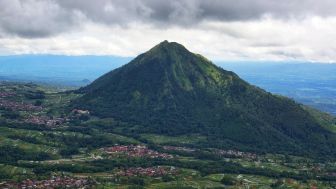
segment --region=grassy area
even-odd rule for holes
[[[0,164],[0,172],[3,173],[4,173],[11,176],[26,175],[33,175],[33,173],[31,169],[27,168],[22,168],[14,166],[2,164]]]
[[[194,144],[196,143],[205,141],[207,139],[203,136],[196,135],[186,136],[179,136],[177,137],[160,135],[150,134],[145,134],[141,135],[142,138],[150,141],[156,144],[172,144],[183,145]]]
[[[58,149],[56,148],[44,145],[28,143],[21,140],[10,139],[5,137],[0,137],[0,146],[11,146],[16,147],[24,151],[28,151],[33,153],[36,152],[36,153],[43,152],[50,154],[56,157],[58,157]]]

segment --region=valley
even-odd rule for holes
[[[0,171],[0,188],[47,185],[63,187],[67,185],[76,187],[99,188],[214,188],[244,188],[248,186],[252,188],[328,188],[336,186],[336,163],[334,159],[314,159],[287,154],[257,153],[246,152],[235,149],[218,149],[206,147],[200,147],[199,143],[208,139],[196,135],[172,136],[149,133],[138,134],[129,132],[122,132],[129,124],[109,118],[101,119],[92,115],[84,110],[78,111],[63,109],[72,101],[82,95],[71,92],[65,92],[51,87],[32,84],[2,82],[0,86],[1,90],[0,145]],[[7,106],[7,104],[16,104],[16,106]]]

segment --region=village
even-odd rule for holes
[[[0,108],[12,110],[10,111],[41,111],[44,109],[40,106],[36,106],[32,104],[23,102],[17,102],[9,100],[2,98],[0,98]]]
[[[28,179],[23,181],[19,183],[9,182],[0,183],[0,188],[5,189],[45,189],[64,188],[81,188],[85,189],[87,188],[91,188],[93,182],[86,179],[76,178],[74,178],[66,176],[60,177],[62,176],[58,176],[56,177],[51,177],[50,179],[46,180],[32,180]]]
[[[37,106],[30,103],[22,102],[17,102],[12,100],[1,98],[0,99],[0,108],[5,110],[9,110],[13,112],[24,112],[24,114],[22,114],[22,118],[21,122],[24,123],[39,125],[45,125],[48,127],[56,127],[69,120],[69,119],[65,118],[55,117],[51,116],[39,115],[41,112],[45,110],[42,106]],[[0,96],[6,96],[2,93],[0,93]]]
[[[17,122],[26,123],[36,125],[44,125],[49,128],[54,128],[60,126],[65,123],[70,121],[72,119],[78,119],[82,116],[86,116],[90,115],[90,112],[86,110],[75,109],[71,111],[71,113],[67,116],[60,117],[45,115],[44,111],[47,112],[47,108],[41,105],[37,105],[21,100],[15,99],[10,97],[15,97],[16,94],[13,92],[2,91],[0,94],[0,109],[7,111],[16,112],[22,112],[21,119],[17,119]]]
[[[161,153],[150,149],[146,146],[142,145],[118,145],[110,147],[104,148],[103,147],[103,151],[108,154],[113,155],[125,155],[129,157],[139,157],[154,158],[171,159],[175,156],[165,153]]]
[[[24,119],[24,123],[26,123],[38,125],[45,125],[50,128],[59,126],[64,123],[70,120],[67,118],[56,117],[42,116],[31,115]]]
[[[15,94],[16,93],[12,92],[1,91],[0,94],[0,99],[3,98],[11,97],[15,95]]]
[[[27,103],[23,101],[13,100],[12,97],[16,97],[16,93],[11,91],[1,91],[0,94],[0,108],[5,109],[7,109],[13,111],[42,111],[43,108],[40,106],[36,106],[30,103]]]

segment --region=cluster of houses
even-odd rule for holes
[[[48,127],[56,127],[70,120],[68,118],[64,118],[56,117],[56,118],[45,116],[41,116],[31,115],[25,119],[24,122],[27,123],[39,125],[46,125]]]
[[[4,91],[0,92],[0,98],[5,98],[10,97],[15,95],[15,93],[11,92]]]
[[[32,112],[40,112],[44,109],[43,108],[42,106],[36,106],[30,103],[20,102],[14,101],[6,98],[15,95],[15,93],[7,92],[0,92],[0,108],[6,109],[14,111],[24,111],[29,112],[28,117],[24,118],[23,122],[28,123],[39,125],[45,125],[49,127],[55,127],[69,120],[65,118],[54,118],[46,116],[33,115]]]
[[[174,167],[173,166],[169,167],[155,166],[157,167],[152,167],[144,168],[140,167],[130,168],[124,170],[120,170],[116,175],[121,176],[129,176],[127,177],[136,176],[145,176],[154,177],[158,177],[166,175],[176,175],[178,172],[178,170]]]
[[[28,103],[21,102],[17,102],[5,99],[0,99],[0,107],[6,109],[8,109],[14,111],[41,111],[44,109],[40,106],[36,106],[32,104]]]
[[[46,125],[46,126],[51,128],[59,126],[66,122],[70,121],[70,118],[77,117],[83,115],[90,115],[90,112],[86,110],[83,110],[75,109],[72,111],[72,115],[69,119],[69,117],[57,117],[43,116],[31,115],[27,117],[24,121],[25,123],[29,123],[39,125]]]
[[[47,180],[45,180],[37,181],[28,179],[23,181],[20,183],[10,183],[8,182],[0,184],[0,188],[7,189],[44,189],[65,188],[91,188],[93,183],[86,179],[78,179],[70,177],[64,176],[66,177],[53,177]]]
[[[17,95],[13,92],[2,91],[4,92],[0,92],[0,107],[6,109],[8,109],[14,111],[41,111],[42,109],[42,107],[40,106],[36,106],[32,104],[28,103],[24,103],[22,100],[22,102],[18,102],[8,99],[8,97],[11,97]]]
[[[241,158],[254,160],[258,158],[258,156],[256,154],[247,152],[243,152],[235,150],[217,150],[217,148],[214,152],[219,155],[222,156],[226,157],[230,157]]]
[[[37,106],[30,103],[22,102],[24,101],[20,102],[8,98],[16,95],[14,92],[2,91],[0,93],[0,108],[1,108],[13,111],[24,111],[29,112],[28,115],[23,120],[24,123],[27,123],[39,125],[44,125],[48,127],[56,127],[70,120],[69,118],[53,117],[46,116],[40,115],[35,115],[31,112],[40,112],[43,110],[43,106]],[[74,109],[72,112],[72,117],[79,117],[83,115],[90,115],[90,112],[86,110]]]
[[[52,117],[40,115],[34,115],[34,113],[37,113],[42,111],[45,109],[41,106],[37,106],[33,104],[22,101],[20,102],[16,100],[9,98],[15,96],[16,94],[15,92],[7,91],[1,91],[0,94],[0,108],[9,110],[14,111],[23,111],[28,112],[27,116],[23,119],[23,122],[32,124],[41,125],[45,125],[48,127],[56,127],[70,120],[69,118]],[[85,115],[90,115],[90,112],[87,110],[74,109],[71,114],[71,118],[74,118],[79,117]]]
[[[174,156],[166,153],[161,153],[150,149],[146,146],[142,145],[115,145],[117,146],[108,147],[103,149],[105,153],[113,155],[116,155],[120,154],[125,155],[129,157],[142,157],[155,158],[170,159]]]
[[[192,152],[195,152],[196,150],[196,149],[184,147],[178,146],[163,146],[163,148],[164,150],[175,151],[190,152],[188,153]]]

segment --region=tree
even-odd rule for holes
[[[236,179],[231,176],[227,175],[226,175],[221,179],[221,183],[225,185],[235,185],[236,181]]]

